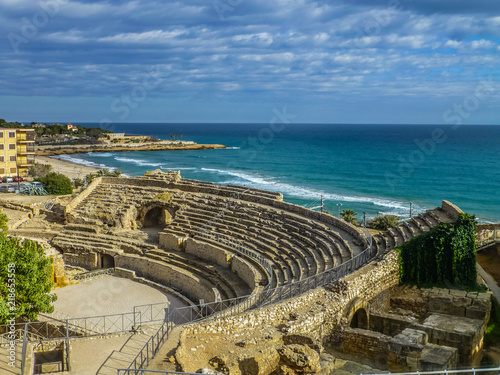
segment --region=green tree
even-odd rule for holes
[[[41,182],[42,182],[45,188],[49,194],[57,195],[61,195],[70,194],[73,192],[72,182],[67,176],[55,172],[51,172],[44,177],[36,179]]]
[[[384,231],[390,228],[396,227],[399,226],[400,222],[399,217],[394,215],[380,215],[375,217],[367,222],[367,226],[374,229]]]
[[[352,224],[356,224],[357,222],[357,213],[353,211],[355,210],[349,209],[343,209],[340,215],[341,218],[345,221]]]
[[[35,242],[30,240],[22,241],[15,237],[9,238],[5,234],[7,218],[0,210],[0,225],[3,229],[0,233],[0,323],[5,323],[10,320],[18,318],[27,318],[31,320],[36,320],[39,313],[52,313],[54,309],[52,303],[57,299],[56,295],[50,294],[53,284],[51,279],[52,273],[52,259],[45,256],[43,248]]]

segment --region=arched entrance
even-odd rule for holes
[[[110,268],[114,268],[114,257],[108,254],[101,254],[101,259],[100,257],[101,264],[101,268],[103,269]]]
[[[148,207],[144,207],[140,210],[138,215],[137,220],[141,222],[141,228],[163,227],[169,224],[173,221],[173,216],[175,216],[175,211],[169,207],[165,207],[157,205]]]
[[[351,328],[356,328],[369,330],[370,328],[369,305],[367,301],[359,297],[355,297],[346,307],[343,314],[346,320],[347,325]]]
[[[365,309],[364,308],[360,308],[355,312],[353,316],[350,324],[350,328],[356,328],[365,329],[365,330],[369,329],[368,324],[368,315]]]
[[[152,227],[158,226],[165,223],[165,221],[164,220],[162,224],[162,218],[164,215],[164,210],[160,207],[157,206],[150,209],[145,215],[143,221],[143,228]]]

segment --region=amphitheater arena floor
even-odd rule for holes
[[[58,300],[54,304],[55,312],[64,316],[77,318],[116,314],[132,312],[134,306],[157,303],[170,302],[170,309],[186,306],[183,301],[171,295],[168,295],[154,288],[148,286],[128,279],[111,276],[104,276],[96,279],[54,290],[54,293],[58,296]]]

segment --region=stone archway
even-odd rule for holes
[[[143,228],[154,227],[161,225],[165,223],[165,210],[161,207],[157,206],[152,208],[148,211],[146,213],[142,221],[142,226]]]
[[[138,225],[138,227],[146,228],[157,227],[163,227],[173,222],[172,221],[175,216],[175,211],[173,208],[158,204],[157,204],[143,206],[138,212],[136,222]]]
[[[358,328],[367,330],[369,329],[368,322],[368,315],[365,309],[364,308],[360,308],[355,312],[350,324],[350,328]]]
[[[349,304],[346,308],[343,315],[347,321],[349,328],[356,328],[368,330],[370,329],[369,314],[369,305],[367,301],[361,298],[355,297]]]

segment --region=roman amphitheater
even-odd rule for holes
[[[129,359],[114,367],[113,372],[121,374],[154,374],[140,369],[193,372],[201,370],[231,374],[270,374],[330,373],[336,369],[341,373],[361,372],[346,365],[355,362],[368,367],[364,372],[437,370],[477,364],[490,311],[490,294],[436,289],[424,290],[398,287],[398,255],[394,248],[442,222],[454,222],[461,210],[444,200],[442,206],[418,215],[398,227],[374,236],[335,217],[284,202],[282,194],[238,186],[225,186],[181,178],[180,173],[153,171],[140,178],[97,178],[78,196],[65,204],[33,211],[27,219],[11,230],[14,234],[41,239],[68,268],[81,271],[74,279],[105,277],[125,278],[156,288],[182,301],[182,307],[174,309],[162,304],[145,305],[110,316],[61,317],[51,316],[18,327],[20,361],[23,373],[43,373],[56,363],[57,371],[78,374],[72,358],[78,357],[78,340],[94,340],[95,346],[102,338],[141,334],[146,338]],[[38,217],[57,224],[35,226]],[[43,352],[59,353],[45,361],[41,359]]]

